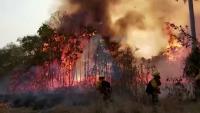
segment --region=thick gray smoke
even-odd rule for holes
[[[59,10],[57,11],[62,13],[61,15],[63,16],[59,17],[60,24],[58,28],[58,31],[64,33],[73,33],[77,32],[83,27],[89,26],[92,27],[97,30],[103,34],[109,33],[110,31],[108,24],[110,19],[109,17],[108,10],[108,9],[110,2],[114,2],[110,0],[63,0],[62,4]],[[68,9],[69,8],[71,9]]]
[[[16,108],[24,107],[28,107],[33,109],[35,110],[39,110],[43,109],[43,110],[51,108],[61,104],[65,106],[76,106],[87,105],[97,98],[98,98],[96,93],[94,90],[82,89],[73,87],[73,88],[69,89],[71,88],[64,89],[66,88],[61,89],[51,92],[51,91],[32,93],[33,92],[29,93],[30,92],[15,94],[0,94],[0,102],[6,103],[10,106]],[[84,90],[84,92],[82,91],[80,90]]]
[[[171,21],[179,25],[187,23],[187,16],[185,11],[186,5],[183,3],[178,4],[177,2],[169,0],[162,1],[158,0],[147,0],[149,1],[143,0],[60,0],[60,4],[57,11],[53,17],[50,22],[53,27],[57,29],[60,33],[64,34],[68,34],[72,33],[75,34],[79,32],[84,27],[90,27],[94,29],[103,36],[108,36],[113,39],[118,41],[123,47],[128,45],[134,52],[136,48],[140,48],[135,54],[136,57],[140,57],[149,58],[159,55],[160,52],[164,51],[167,46],[167,37],[165,32],[163,29],[165,22]]]

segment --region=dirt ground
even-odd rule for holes
[[[64,103],[55,106],[51,108],[47,108],[39,110],[35,110],[31,107],[27,108],[23,107],[19,108],[12,108],[9,106],[5,104],[0,104],[0,113],[200,113],[200,102],[186,101],[179,101],[175,99],[171,98],[169,98],[161,99],[159,104],[157,105],[152,105],[151,102],[147,101],[137,101],[131,98],[129,98],[125,96],[118,96],[114,97],[112,102],[103,102],[102,100],[98,99],[94,100],[92,103],[86,104],[78,104],[69,106]]]

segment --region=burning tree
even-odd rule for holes
[[[127,49],[120,51],[116,52],[115,61],[116,59],[116,65],[119,67],[121,76],[122,76],[121,81],[121,83],[122,87],[126,89],[127,88],[131,88],[134,82],[134,81],[136,82],[135,78],[137,73],[136,72],[136,63],[131,50],[132,49],[128,48]]]
[[[167,56],[169,60],[174,61],[176,60],[176,55],[174,54],[183,48],[186,48],[187,49],[192,46],[192,36],[188,33],[189,31],[189,27],[186,25],[184,28],[182,25],[178,26],[173,23],[167,22],[166,21],[165,30],[165,31],[168,37],[168,45],[163,53],[163,55]]]
[[[24,52],[27,59],[24,63],[24,68],[15,71],[11,83],[11,91],[32,91],[53,89],[57,88],[73,86],[78,84],[83,81],[87,81],[87,84],[92,84],[89,82],[96,82],[91,79],[91,77],[95,79],[103,74],[104,76],[108,76],[109,81],[111,81],[111,74],[118,74],[120,80],[123,87],[131,87],[132,84],[137,73],[136,72],[135,61],[131,49],[127,48],[126,51],[118,51],[118,43],[111,42],[104,37],[98,43],[94,55],[94,62],[93,73],[89,73],[90,69],[84,67],[84,73],[79,73],[78,70],[73,71],[76,68],[77,62],[81,57],[84,52],[85,47],[89,44],[89,41],[97,32],[89,27],[83,27],[80,31],[70,35],[66,36],[57,33],[47,25],[43,25],[38,31],[39,36],[29,36],[19,40],[22,46]],[[118,72],[112,72],[118,68]],[[89,76],[89,74],[95,74],[93,76]],[[105,40],[105,44],[101,43]],[[77,72],[79,75],[77,78]]]
[[[30,36],[24,38],[19,40],[21,44],[28,62],[23,63],[25,66],[24,71],[16,73],[11,82],[11,86],[13,91],[17,90],[19,91],[21,87],[23,91],[24,90],[36,90],[41,88],[45,88],[47,89],[57,87],[66,86],[70,86],[74,84],[72,73],[72,70],[76,62],[76,61],[80,56],[83,51],[83,49],[88,40],[93,36],[94,32],[95,31],[90,31],[86,28],[82,28],[81,32],[71,35],[67,36],[61,35],[57,33],[47,25],[43,25],[38,31],[39,36],[30,37]],[[26,79],[26,78],[30,78],[31,79]]]

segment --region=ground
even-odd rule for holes
[[[51,108],[47,108],[38,110],[34,110],[31,107],[27,108],[23,107],[19,108],[12,108],[6,105],[1,105],[0,108],[0,113],[199,113],[200,111],[200,102],[188,101],[190,100],[184,101],[179,101],[174,98],[169,98],[161,99],[159,104],[155,106],[150,104],[150,101],[142,101],[133,99],[128,96],[122,96],[124,95],[120,96],[116,96],[113,98],[113,102],[102,102],[100,98],[95,100],[91,103],[86,104],[82,103],[71,105],[66,105],[65,103],[59,104]]]

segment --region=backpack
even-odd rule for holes
[[[151,83],[151,80],[147,85],[146,89],[146,93],[149,95],[152,94],[154,89]]]
[[[110,83],[106,81],[102,81],[101,85],[101,89],[100,89],[102,93],[111,93],[111,88]]]

